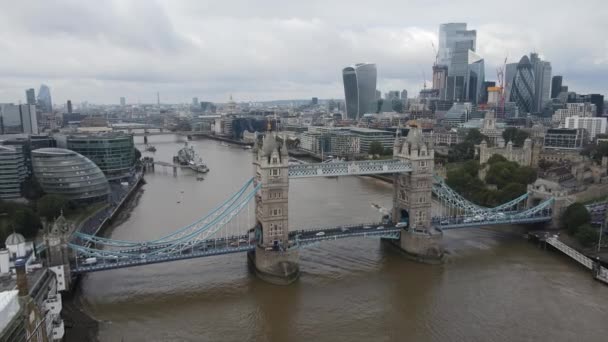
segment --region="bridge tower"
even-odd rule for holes
[[[48,231],[44,236],[44,241],[47,249],[46,254],[47,267],[53,272],[55,273],[57,280],[57,290],[60,291],[69,290],[71,285],[71,278],[69,258],[69,252],[66,240],[66,234],[69,234],[69,224],[62,213],[55,221]]]
[[[393,149],[394,158],[411,164],[412,172],[394,175],[393,213],[392,218],[394,223],[404,225],[400,235],[399,248],[411,257],[419,261],[428,262],[440,262],[443,256],[443,249],[441,245],[442,232],[434,228],[431,223],[432,217],[432,193],[434,158],[434,152],[432,143],[424,142],[420,129],[416,127],[410,129],[407,139],[396,137]]]
[[[568,195],[568,191],[562,188],[558,183],[540,178],[532,184],[528,184],[528,192],[529,194],[527,204],[527,208],[535,207],[543,201],[553,198],[552,211],[552,219],[549,227],[556,230],[561,228],[562,215],[568,206],[576,201],[576,196]]]
[[[255,185],[261,184],[261,188],[255,198],[256,208],[256,221],[255,232],[257,240],[257,245],[255,251],[248,254],[248,261],[258,276],[264,280],[276,284],[288,284],[296,280],[299,275],[299,255],[296,248],[290,249],[289,240],[288,201],[289,183],[288,154],[284,136],[280,141],[276,133],[268,132],[259,147],[257,140],[253,150],[254,154],[254,161]]]

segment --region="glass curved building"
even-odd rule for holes
[[[61,195],[71,200],[96,200],[105,199],[110,191],[109,184],[105,176],[98,166],[89,159],[79,153],[65,149],[57,148],[42,148],[32,151],[32,164],[34,173],[40,185],[45,193]]]
[[[345,95],[346,109],[346,115],[348,119],[356,120],[362,117],[366,113],[375,113],[377,108],[376,90],[377,74],[376,65],[369,63],[361,63],[342,69]]]
[[[128,177],[133,170],[135,162],[134,157],[134,145],[133,136],[129,134],[119,133],[109,133],[96,135],[88,134],[68,136],[66,144],[68,149],[76,152],[86,157],[95,163],[106,176],[108,180],[113,180]]]
[[[528,56],[524,55],[517,65],[516,73],[513,80],[510,93],[510,101],[515,102],[518,108],[521,113],[532,113],[535,97],[535,80],[533,71],[533,67]]]

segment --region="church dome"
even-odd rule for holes
[[[22,243],[25,243],[25,238],[21,234],[14,232],[8,236],[5,242],[6,247],[7,246],[12,245],[18,245]]]

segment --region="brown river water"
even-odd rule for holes
[[[405,258],[391,247],[375,239],[360,238],[326,242],[302,250],[300,254],[301,278],[291,286],[276,286],[265,283],[249,272],[244,253],[172,262],[89,274],[81,281],[84,309],[100,322],[99,337],[101,341],[481,341],[608,341],[608,287],[593,280],[586,270],[556,252],[544,250],[522,238],[522,227],[496,228],[473,228],[445,232],[444,242],[448,255],[443,265],[418,264]],[[210,140],[198,140],[191,142],[212,170],[200,181],[188,170],[179,170],[177,177],[159,167],[145,176],[147,183],[109,235],[115,239],[144,240],[157,238],[202,217],[252,176],[251,151]],[[290,184],[290,224],[291,228],[378,221],[380,214],[371,206],[371,202],[390,207],[392,185],[367,177],[293,179]],[[169,161],[186,140],[166,134],[149,138],[158,151],[152,155],[156,160]]]

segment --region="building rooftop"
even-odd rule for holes
[[[75,152],[70,150],[59,148],[42,148],[31,151],[33,154],[54,155],[73,155],[77,153]]]
[[[350,131],[357,133],[364,133],[362,134],[369,133],[375,133],[382,134],[393,135],[393,133],[391,132],[382,130],[374,129],[359,127],[349,127]]]

